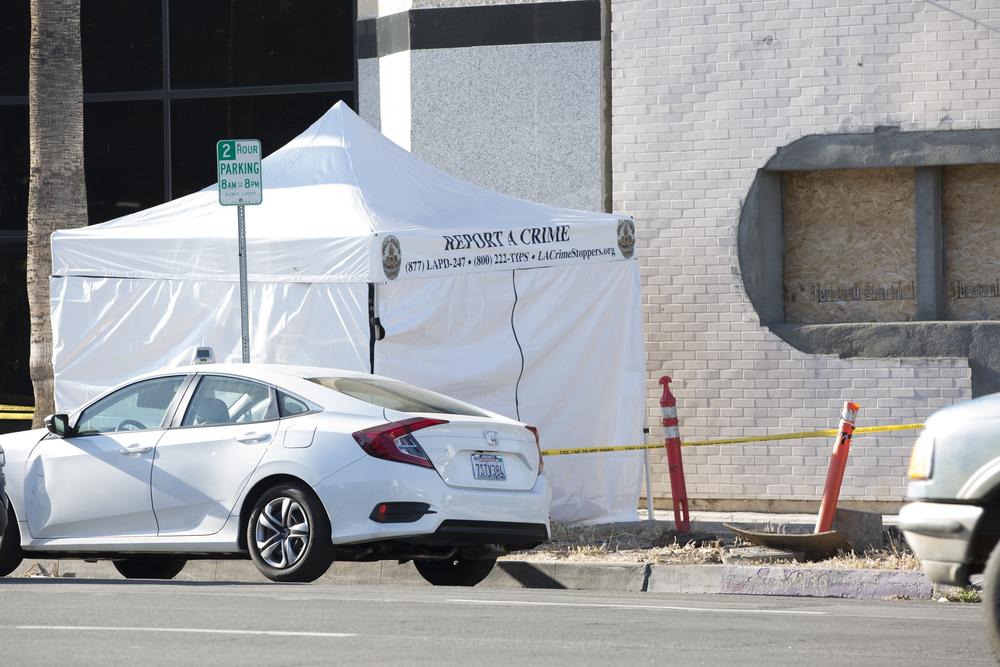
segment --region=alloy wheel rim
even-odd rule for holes
[[[268,565],[277,569],[286,569],[295,565],[305,555],[309,542],[309,526],[308,517],[302,506],[296,501],[287,497],[278,497],[267,503],[257,517],[255,529],[255,542],[260,557]]]

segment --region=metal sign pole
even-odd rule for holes
[[[248,308],[248,296],[246,250],[245,215],[245,208],[242,204],[237,207],[238,215],[239,274],[240,287],[241,327],[242,349],[242,363],[250,363]]]
[[[240,140],[229,139],[217,141],[216,148],[219,204],[225,206],[237,205],[238,217],[238,241],[241,323],[242,363],[250,364],[249,321],[245,218],[245,205],[258,205],[262,203],[262,178],[261,161],[262,153],[260,143],[258,139]]]

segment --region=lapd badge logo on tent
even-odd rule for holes
[[[617,232],[618,246],[624,258],[631,258],[634,252],[635,246],[635,232],[634,223],[630,220],[626,219],[622,219],[618,221]]]
[[[398,240],[395,236],[389,235],[384,238],[381,246],[382,264],[384,273],[387,279],[392,280],[397,278],[401,267],[402,261],[401,248]]]

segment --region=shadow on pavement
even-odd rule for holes
[[[524,587],[529,588],[562,589],[566,589],[566,586],[530,562],[498,561],[497,567]]]

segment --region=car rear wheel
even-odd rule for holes
[[[1000,662],[1000,541],[994,548],[987,563],[983,585],[984,618],[986,634],[996,660]]]
[[[286,483],[268,489],[255,503],[247,527],[247,544],[253,562],[264,576],[276,582],[313,582],[327,571],[333,560],[330,523],[325,510],[313,494],[299,485]]]
[[[114,566],[122,576],[128,579],[147,579],[168,580],[172,579],[182,571],[187,561],[183,558],[167,556],[159,557],[132,558],[112,561]]]
[[[447,560],[414,560],[414,564],[417,570],[426,581],[436,586],[474,586],[484,580],[492,570],[496,562],[496,558],[471,560],[457,557]]]
[[[0,538],[0,576],[6,576],[13,572],[21,563],[23,559],[23,553],[20,546],[20,535],[17,521],[13,511],[9,511],[7,525],[3,534]],[[0,511],[3,511],[3,506],[0,502]]]

